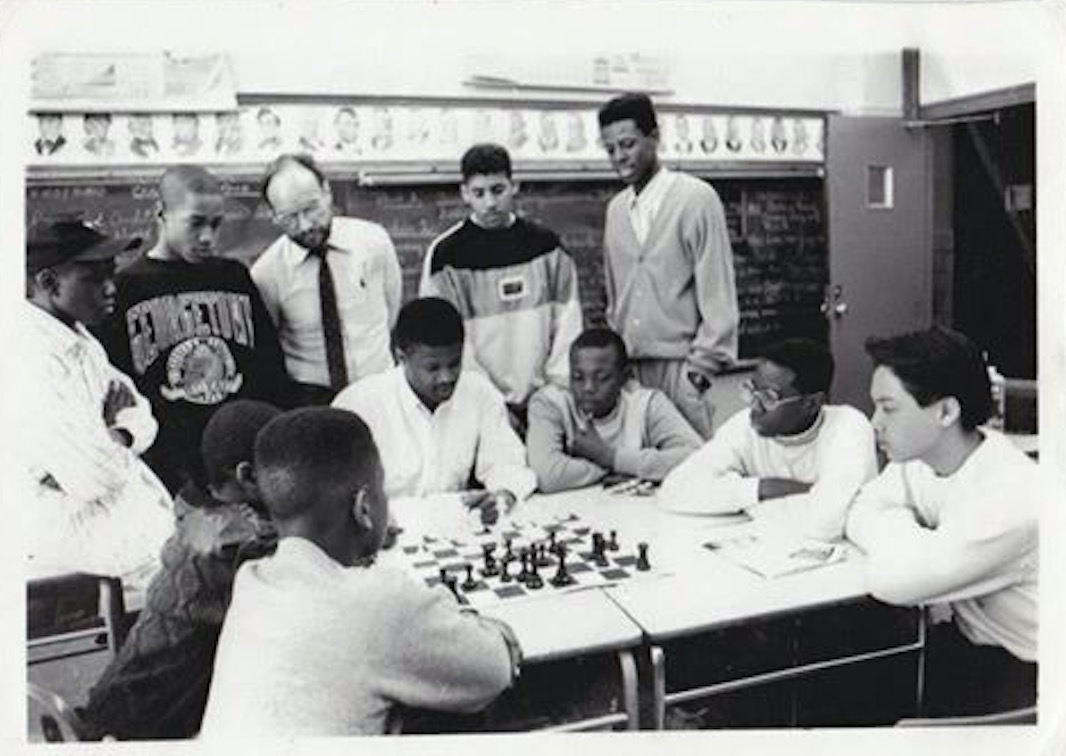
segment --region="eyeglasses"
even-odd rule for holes
[[[757,388],[751,380],[745,380],[740,385],[741,396],[746,404],[751,405],[757,402],[763,409],[769,412],[789,403],[805,398],[806,395],[802,394],[783,398],[777,389],[771,388]]]
[[[277,225],[286,230],[295,230],[299,228],[300,222],[302,218],[318,216],[323,213],[328,207],[327,203],[324,197],[320,197],[313,200],[301,208],[284,213],[274,213],[274,221]]]

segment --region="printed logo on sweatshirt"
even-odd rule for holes
[[[137,375],[144,375],[158,359],[174,346],[198,338],[212,337],[254,349],[255,341],[253,312],[250,295],[243,293],[216,291],[190,291],[177,294],[164,295],[144,300],[133,305],[126,312],[127,330],[133,367]]]
[[[237,372],[236,362],[226,343],[220,338],[208,336],[190,339],[176,346],[171,352],[166,365],[167,385],[160,386],[161,397],[170,401],[182,400],[199,405],[216,405],[239,390],[243,382],[243,376]]]
[[[525,277],[521,275],[502,277],[498,282],[498,292],[500,300],[506,302],[522,299],[525,295],[527,290],[527,286]]]

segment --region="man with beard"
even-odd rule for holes
[[[262,192],[283,235],[265,250],[250,272],[277,327],[289,375],[296,384],[296,404],[328,404],[336,394],[354,380],[388,369],[393,365],[388,336],[401,304],[402,280],[397,254],[385,229],[371,221],[335,216],[329,183],[313,159],[306,155],[284,154],[271,163],[262,182]]]
[[[877,475],[873,430],[863,414],[850,406],[825,404],[834,371],[833,357],[823,346],[807,339],[790,339],[766,348],[752,378],[742,386],[751,409],[737,412],[718,429],[712,439],[667,476],[657,497],[660,505],[673,511],[710,514],[745,511],[756,518],[774,519],[807,536],[831,540],[842,535],[849,504],[862,484]]]

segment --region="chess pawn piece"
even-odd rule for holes
[[[514,578],[519,582],[525,583],[530,574],[528,565],[529,559],[529,552],[527,548],[521,549],[519,557],[521,565],[521,570]]]
[[[510,574],[509,567],[512,561],[506,558],[502,560],[500,568],[500,583],[508,583],[513,580],[513,576]]]
[[[530,554],[530,571],[526,578],[525,585],[527,589],[536,590],[543,588],[543,579],[539,576],[538,561],[534,554]]]
[[[556,531],[552,531],[549,535],[549,540],[548,551],[553,554],[557,554],[560,546],[557,542],[557,538]]]
[[[535,557],[534,564],[538,567],[544,567],[549,566],[551,562],[547,555],[547,545],[542,543],[534,547],[535,553]]]
[[[652,568],[648,559],[648,545],[646,542],[638,543],[638,558],[636,564],[636,569],[640,571],[647,571]]]
[[[560,545],[557,552],[559,561],[556,573],[551,579],[551,584],[556,587],[562,587],[574,584],[576,581],[570,574],[567,569],[565,560],[566,554],[566,548]]]
[[[473,565],[469,563],[465,565],[466,577],[462,585],[463,591],[473,591],[477,586],[477,582],[473,575]]]
[[[610,540],[607,545],[607,549],[611,551],[619,551],[619,545],[617,541],[617,532],[614,530],[610,530]]]

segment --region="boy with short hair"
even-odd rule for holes
[[[514,201],[520,185],[512,178],[511,159],[504,147],[490,143],[473,145],[461,158],[461,196],[471,210],[470,216],[435,239],[427,250],[428,277],[424,277],[419,294],[444,297],[460,311],[468,333],[463,367],[485,373],[507,400],[512,426],[524,437],[527,403],[533,391],[551,382],[565,387],[568,377],[567,348],[583,327],[576,266],[555,233],[514,212]]]
[[[527,497],[536,486],[535,476],[525,463],[525,448],[509,424],[503,397],[483,374],[461,368],[464,339],[464,325],[455,307],[441,298],[423,298],[407,303],[400,311],[392,341],[398,366],[365,378],[339,393],[332,406],[355,412],[372,428],[385,470],[385,491],[390,497],[417,496],[464,490],[472,478],[486,488],[485,499],[503,500],[505,508]]]
[[[384,472],[369,428],[357,415],[333,408],[314,407],[295,410],[273,420],[260,432],[255,451],[256,478],[281,537],[275,555],[241,566],[235,582],[233,597],[221,636],[202,737],[383,734],[397,705],[469,713],[485,706],[516,679],[520,653],[512,632],[503,624],[461,609],[454,596],[443,586],[428,588],[398,568],[374,563],[386,533],[388,505],[383,486]]]
[[[808,339],[789,339],[770,346],[763,353],[752,379],[743,385],[751,409],[734,414],[701,449],[672,471],[659,490],[658,503],[671,511],[712,514],[746,511],[757,518],[769,518],[814,538],[830,540],[841,537],[849,504],[860,486],[878,473],[872,428],[863,414],[851,406],[826,404],[834,370],[833,357],[825,347]]]
[[[549,385],[538,391],[529,402],[528,458],[542,492],[548,493],[591,485],[614,473],[658,482],[700,446],[700,438],[666,396],[657,390],[642,387],[630,380],[625,343],[610,329],[597,328],[584,331],[569,347],[570,389]]]
[[[160,422],[159,438],[144,458],[174,494],[189,478],[204,483],[199,454],[200,436],[212,413],[223,403],[238,398],[262,400],[284,407],[288,402],[289,385],[275,328],[244,264],[218,255],[219,233],[225,217],[221,184],[215,176],[199,166],[183,165],[168,168],[159,182],[158,239],[154,247],[123,269],[116,278],[118,290],[116,311],[103,328],[102,339],[113,362],[130,375],[152,403]]]
[[[932,604],[934,615],[948,609],[954,621],[934,625],[927,640],[926,713],[934,716],[989,713],[1034,705],[1036,694],[1038,615],[1038,521],[1042,507],[1053,506],[1050,483],[1036,464],[1000,433],[981,427],[991,414],[991,390],[985,363],[976,345],[962,334],[942,327],[868,342],[866,348],[876,364],[869,389],[875,406],[873,421],[878,443],[891,460],[882,473],[860,490],[847,521],[847,537],[867,552],[868,587],[874,596],[893,604]]]
[[[203,431],[201,452],[207,477],[206,488],[187,481],[175,502],[176,531],[162,548],[162,567],[148,587],[146,604],[122,647],[92,689],[84,716],[98,736],[110,735],[120,740],[190,738],[198,732],[206,703],[216,646],[238,566],[244,561],[272,552],[278,535],[261,500],[252,464],[256,433],[281,411],[266,403],[241,399],[219,407]]]
[[[21,510],[31,524],[28,554],[35,573],[84,572],[120,577],[129,597],[142,591],[159,565],[159,549],[173,531],[170,494],[140,457],[156,438],[158,426],[149,403],[128,376],[112,365],[87,326],[97,326],[115,307],[114,256],[139,247],[140,239],[112,239],[83,221],[66,220],[47,223],[30,234],[26,254],[26,296],[20,324],[25,358],[17,361],[25,372],[26,402],[13,402],[13,411],[26,411],[25,421],[17,426],[25,441],[19,448],[25,455],[30,497]]]

